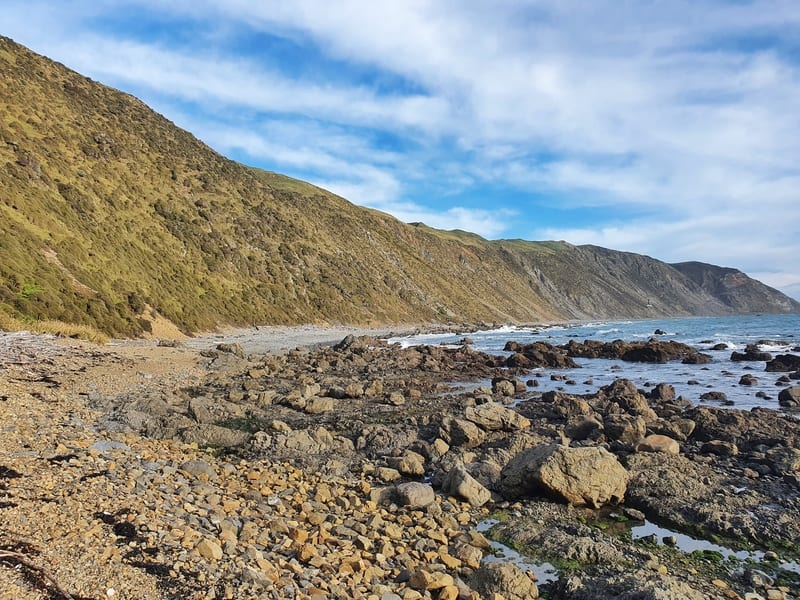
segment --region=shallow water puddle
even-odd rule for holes
[[[550,562],[537,562],[532,559],[521,554],[509,547],[499,542],[490,540],[493,553],[485,556],[483,562],[510,562],[514,564],[524,571],[529,571],[534,574],[538,585],[557,581],[559,578],[559,572]],[[476,528],[477,532],[486,532],[500,522],[495,519],[486,519],[478,524]]]
[[[704,552],[714,552],[726,559],[734,558],[743,561],[751,561],[757,563],[765,563],[765,553],[759,550],[753,551],[744,550],[736,551],[709,541],[692,537],[692,536],[668,529],[646,520],[642,525],[633,526],[630,531],[634,540],[651,537],[661,543],[665,537],[675,538],[676,543],[672,546],[687,554],[697,551]],[[782,570],[800,574],[800,563],[793,561],[778,561],[777,568]]]

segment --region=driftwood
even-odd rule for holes
[[[0,561],[7,561],[22,565],[50,584],[56,593],[64,600],[75,600],[75,598],[61,586],[55,578],[46,568],[35,563],[25,553],[0,548]]]

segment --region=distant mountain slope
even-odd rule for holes
[[[730,290],[722,294],[665,264],[647,257],[557,242],[489,241],[465,232],[447,232],[399,222],[391,216],[354,205],[323,190],[291,178],[246,167],[226,159],[131,96],[96,83],[5,38],[0,38],[0,315],[88,324],[113,335],[134,336],[147,331],[156,313],[189,332],[225,324],[326,322],[385,323],[448,321],[518,322],[580,318],[639,317],[696,314],[727,314],[744,309],[755,312],[796,309],[777,291],[766,288],[763,302],[733,303]]]
[[[736,313],[755,313],[762,312],[769,313],[800,312],[800,303],[782,294],[776,295],[775,290],[758,281],[751,278],[737,269],[722,267],[693,261],[691,262],[675,263],[670,265],[696,283],[704,290],[728,306]]]

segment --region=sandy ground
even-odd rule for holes
[[[395,335],[411,335],[421,329],[410,326],[401,326],[397,328],[362,328],[347,326],[337,326],[325,327],[308,325],[298,326],[261,326],[244,329],[227,329],[217,333],[210,333],[184,339],[182,343],[187,347],[199,350],[212,348],[221,343],[239,343],[246,353],[272,353],[288,351],[294,349],[336,344],[348,335],[361,336],[389,337]]]

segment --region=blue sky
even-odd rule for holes
[[[737,268],[800,299],[800,2],[793,0],[618,1],[538,0],[363,0],[270,2],[190,0],[76,0],[68,2],[4,0],[0,33],[101,82],[133,94],[222,153],[241,162],[308,180],[361,204],[444,229],[462,228],[490,238],[561,239],[647,254],[669,262],[696,260]]]

